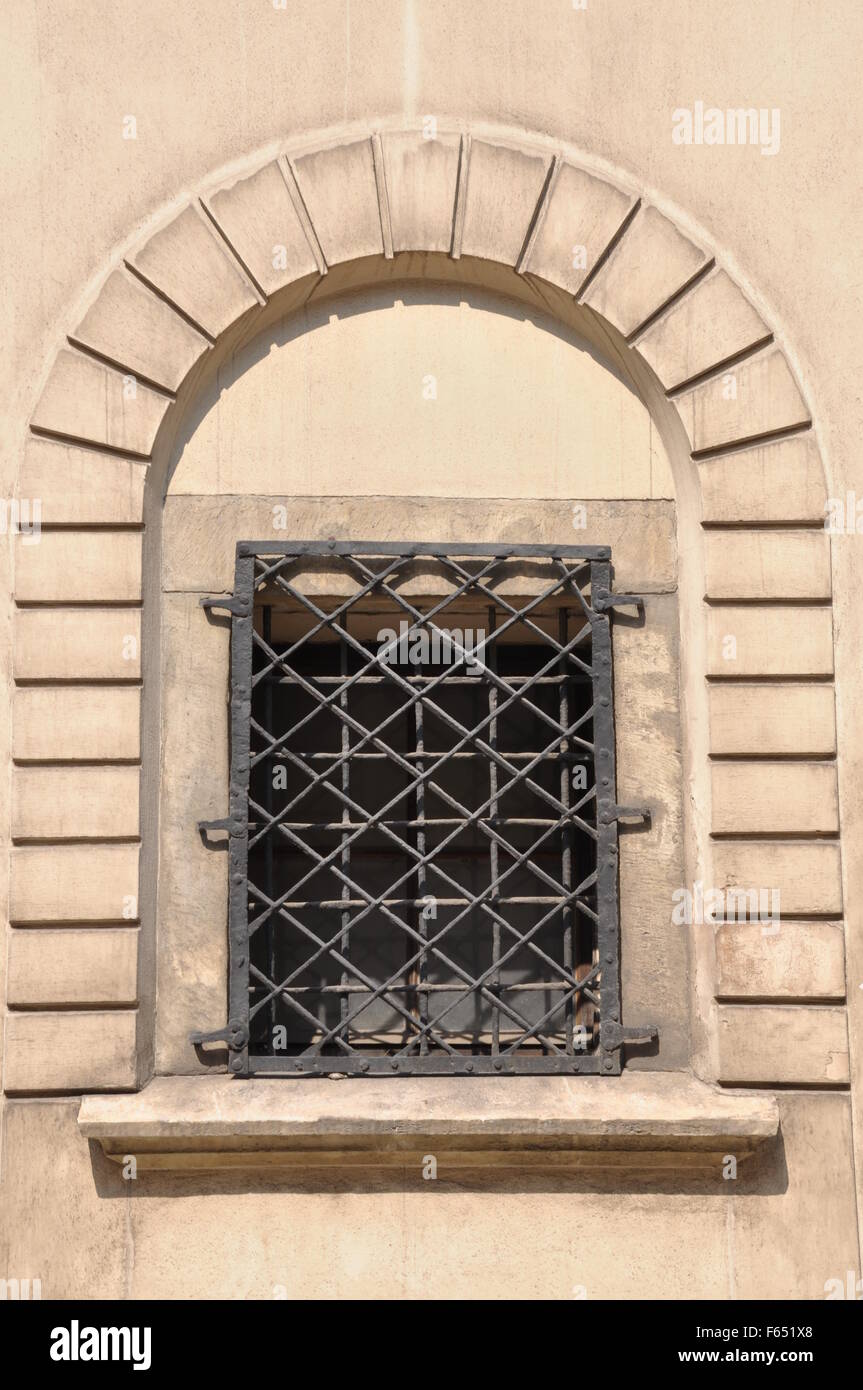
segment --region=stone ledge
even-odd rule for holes
[[[238,1079],[225,1076],[155,1078],[138,1094],[84,1096],[77,1119],[82,1136],[98,1141],[108,1157],[118,1162],[133,1153],[141,1169],[192,1170],[215,1167],[380,1167],[417,1163],[428,1150],[457,1167],[686,1168],[713,1167],[728,1152],[740,1161],[779,1134],[778,1109],[773,1095],[725,1092],[683,1073],[629,1072],[618,1078],[407,1078],[355,1080]]]

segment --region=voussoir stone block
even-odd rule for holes
[[[479,257],[513,266],[518,262],[540,197],[551,160],[544,152],[530,151],[474,138],[470,141],[463,226],[459,250],[461,255]]]
[[[845,998],[844,940],[842,924],[831,922],[781,921],[774,923],[751,921],[724,922],[716,929],[717,998],[797,998],[818,1001]]]
[[[15,553],[15,597],[20,602],[96,602],[105,601],[134,602],[141,597],[141,570],[142,536],[138,531],[42,531],[38,544],[30,544],[28,537],[17,535]]]
[[[112,272],[73,335],[75,339],[112,360],[125,369],[171,391],[176,391],[195,362],[209,347],[208,341],[168,305],[122,266]]]
[[[291,198],[286,180],[278,161],[272,161],[254,173],[211,195],[208,202],[215,219],[259,286],[268,295],[305,276],[317,273],[318,266]]]
[[[712,829],[714,834],[798,834],[835,833],[838,829],[838,792],[835,764],[756,760],[752,761],[722,761],[713,764],[711,770],[712,794]]]
[[[827,496],[823,466],[815,439],[810,430],[802,434],[703,460],[698,465],[701,490],[703,521],[708,522],[779,522],[824,521]]]
[[[629,336],[671,297],[683,287],[706,262],[706,253],[678,231],[676,227],[653,207],[647,206],[639,209],[620,241],[585,293],[583,302],[607,319],[625,336]]]
[[[774,530],[725,530],[710,532],[704,536],[706,596],[712,599],[830,599],[831,581],[829,539],[823,530]]]
[[[784,355],[779,347],[772,347],[734,366],[676,398],[676,404],[694,451],[719,449],[736,441],[741,442],[776,431],[809,424],[809,411],[798,389]]]
[[[135,922],[138,916],[138,868],[139,848],[136,844],[94,845],[17,846],[13,848],[10,899],[10,920],[15,924],[112,922],[119,924]]]
[[[88,1012],[26,1012],[9,1014],[6,1023],[5,1048],[5,1090],[9,1093],[48,1093],[60,1091],[132,1090],[136,1083],[136,1010],[103,1010]]]
[[[449,252],[451,248],[459,161],[460,140],[457,135],[441,133],[426,139],[420,131],[386,133],[382,138],[394,252],[410,251]]]
[[[540,212],[535,233],[521,269],[556,284],[572,294],[576,294],[621,225],[633,204],[633,197],[613,185],[563,160],[557,168],[547,197]]]
[[[849,1079],[849,1060],[847,1022],[844,1008],[831,1006],[813,1007],[802,1005],[743,1005],[721,1005],[718,1011],[719,1039],[719,1079],[726,1084],[762,1084],[818,1085],[847,1083]]]
[[[665,387],[671,390],[761,341],[769,334],[769,330],[751,304],[723,270],[715,270],[698,282],[636,341],[637,349],[654,370]]]
[[[17,496],[30,502],[39,499],[42,525],[71,524],[133,524],[142,522],[146,464],[30,434],[25,444],[24,455],[16,489]]]
[[[833,673],[832,609],[801,606],[728,606],[716,605],[707,610],[708,675],[718,677],[763,676],[825,676]]]
[[[372,144],[370,138],[346,142],[298,155],[291,162],[302,198],[328,266],[358,257],[383,254],[384,246]]]
[[[75,762],[137,760],[140,755],[140,687],[73,686],[19,687],[15,692],[13,710],[13,757],[20,762],[59,761]]]
[[[137,766],[102,766],[68,767],[52,765],[43,767],[33,766],[15,768],[12,780],[12,834],[15,841],[80,839],[103,840],[136,838],[139,833],[140,774]]]
[[[31,421],[33,427],[79,440],[106,445],[144,458],[149,456],[160,424],[171,403],[170,398],[152,390],[135,379],[72,349],[62,349],[58,354]]]
[[[778,890],[780,913],[824,915],[842,913],[842,899],[840,847],[837,841],[800,840],[790,841],[725,840],[712,842],[712,885],[724,891],[730,888]]]
[[[835,752],[836,742],[833,685],[820,683],[785,683],[751,684],[735,682],[710,684],[709,691],[710,751],[715,755],[754,754],[829,756]]]
[[[189,205],[165,227],[156,233],[130,257],[130,263],[151,283],[214,339],[243,314],[259,302],[243,274],[235,264],[214,230],[196,208]]]
[[[141,673],[141,611],[137,608],[110,608],[81,610],[53,608],[20,610],[15,614],[14,671],[17,680],[138,680]]]
[[[137,928],[71,928],[13,929],[10,934],[8,973],[8,1001],[11,1007],[134,1005],[137,1001]]]

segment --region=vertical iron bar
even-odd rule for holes
[[[561,882],[567,895],[572,889],[573,826],[568,818],[562,827],[561,838],[562,851]],[[568,812],[571,805],[571,788],[573,768],[567,756],[571,746],[570,739],[562,739],[560,746],[560,801]],[[562,916],[563,938],[562,944],[564,968],[569,972],[573,970],[573,907],[568,903],[563,907]],[[563,657],[558,665],[562,678],[559,689],[559,717],[561,725],[565,730],[570,724],[568,665],[567,658]],[[573,1013],[577,1000],[571,996],[565,1004],[565,1048],[567,1055],[573,1055]],[[560,607],[558,614],[558,640],[564,647],[568,639],[568,613],[566,607]]]
[[[499,997],[501,978],[498,966],[501,944],[500,922],[494,917],[492,927],[492,961],[495,968],[490,981],[493,996]],[[489,714],[493,716],[488,728],[489,746],[497,753],[497,725],[498,687],[491,680],[488,685]],[[494,824],[498,816],[498,774],[496,761],[492,757],[488,760],[489,768],[489,790],[491,799],[488,810],[489,816]],[[488,608],[489,644],[487,648],[488,665],[497,674],[497,645],[493,638],[496,625],[496,608],[492,605]],[[492,1055],[498,1055],[500,1050],[500,1010],[495,1004],[492,1009]],[[491,839],[489,847],[491,884],[496,885],[499,874],[499,850],[497,840]],[[496,913],[499,909],[499,889],[495,886],[490,896],[492,906]]]
[[[264,837],[265,883],[267,895],[272,899],[276,896],[274,880],[274,833],[271,829]],[[276,984],[276,947],[275,938],[277,926],[276,914],[271,914],[267,924],[267,943],[268,977],[272,984]],[[273,777],[276,761],[267,759],[264,769],[265,776],[264,805],[269,818],[273,812]],[[269,737],[273,737],[273,683],[267,680],[264,684],[264,723]],[[272,604],[266,603],[262,610],[262,635],[268,647],[272,647]],[[270,1024],[269,1053],[273,1054],[279,995],[272,996],[269,1007]]]
[[[426,852],[425,813],[425,782],[421,774],[425,771],[424,752],[424,723],[422,702],[418,700],[414,703],[415,719],[415,751],[417,755],[415,766],[418,779],[416,786],[416,819],[418,823],[416,834],[416,847],[420,855],[424,856]],[[422,989],[422,985],[428,982],[428,959],[424,947],[418,965],[418,979],[420,987],[417,998],[420,1029],[428,1022],[429,1002],[429,992]],[[426,866],[420,862],[417,871],[417,898],[424,899],[427,883]],[[428,936],[428,923],[425,915],[425,907],[421,907],[417,926],[424,943]],[[425,1056],[428,1052],[428,1032],[422,1031],[420,1039],[420,1055]]]
[[[341,790],[346,797],[350,795],[350,731],[347,720],[341,720],[341,752],[344,759],[341,768]],[[351,911],[346,908],[341,914],[340,952],[345,959],[349,959]],[[346,878],[350,876],[351,857],[350,831],[343,831],[341,835],[340,867]],[[350,982],[348,967],[343,967],[340,978],[343,991],[339,996],[341,1020],[343,1024],[347,1018],[350,1006],[350,996],[343,990]],[[348,645],[344,638],[339,637],[340,657],[340,672],[344,682],[348,676]],[[348,691],[342,688],[339,698],[340,709],[347,714],[348,708]],[[352,891],[343,879],[341,891],[342,901],[349,901]],[[350,821],[351,813],[346,803],[343,803],[341,819],[344,824]],[[347,632],[349,615],[346,611],[343,621],[343,626]],[[344,1037],[345,1030],[341,1029],[340,1035]]]
[[[618,826],[614,818],[615,776],[611,624],[608,612],[598,612],[594,609],[591,614],[596,801],[597,811],[597,938],[600,967],[600,1066],[602,1074],[618,1074],[621,1068],[620,1050],[606,1045],[608,1022],[620,1023],[620,1009],[618,890]],[[591,564],[591,607],[597,591],[609,592],[611,587],[610,563],[594,560]]]
[[[248,1035],[250,1011],[249,990],[250,986],[248,912],[248,803],[250,763],[253,598],[254,586],[254,555],[237,556],[233,597],[240,611],[231,618],[231,686],[232,692],[230,810],[232,829],[229,840],[229,1022],[243,1031],[243,1045],[231,1050],[230,1067],[232,1072],[249,1075]]]

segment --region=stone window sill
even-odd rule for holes
[[[89,1095],[82,1099],[77,1123],[83,1136],[98,1141],[107,1156],[117,1162],[133,1153],[140,1169],[194,1171],[206,1168],[249,1168],[394,1167],[420,1162],[428,1152],[456,1168],[488,1167],[608,1169],[711,1169],[729,1152],[740,1162],[779,1134],[778,1108],[772,1094],[720,1090],[684,1073],[629,1071],[616,1078],[580,1077],[293,1080],[216,1076],[155,1078],[138,1094]]]

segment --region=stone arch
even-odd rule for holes
[[[58,350],[31,418],[19,480],[20,498],[41,498],[43,534],[38,548],[22,537],[16,554],[16,792],[11,909],[12,923],[114,923],[121,932],[137,919],[140,629],[146,475],[214,348],[262,320],[277,299],[281,313],[298,306],[323,282],[347,287],[375,275],[421,277],[434,257],[494,265],[538,292],[552,313],[576,305],[622,358],[679,442],[681,494],[700,539],[687,560],[696,579],[686,621],[695,755],[687,770],[693,837],[692,878],[703,872],[709,849],[714,884],[782,885],[784,910],[801,918],[841,912],[833,715],[829,540],[823,528],[826,485],[810,414],[787,359],[762,316],[711,252],[654,205],[549,139],[496,128],[407,130],[344,130],[278,149],[214,182],[125,252]],[[46,1077],[43,1089],[122,1088],[142,1080],[133,1013],[115,1009],[74,1024],[106,1060],[100,1075]],[[738,1055],[743,1039],[734,1006],[702,1038],[700,1070],[735,1082],[760,1078],[723,1074],[722,1030]],[[712,955],[700,952],[700,997],[713,1000]],[[810,747],[786,746],[788,725],[805,716]],[[747,717],[740,692],[758,682],[757,712]],[[765,787],[764,753],[774,755],[777,778]],[[48,762],[52,779],[50,815],[42,810]],[[822,1076],[803,1072],[787,1079],[817,1084]],[[803,1018],[798,1066],[807,1067]],[[810,761],[784,762],[790,752],[805,753]],[[15,1086],[15,1037],[8,1062]]]

